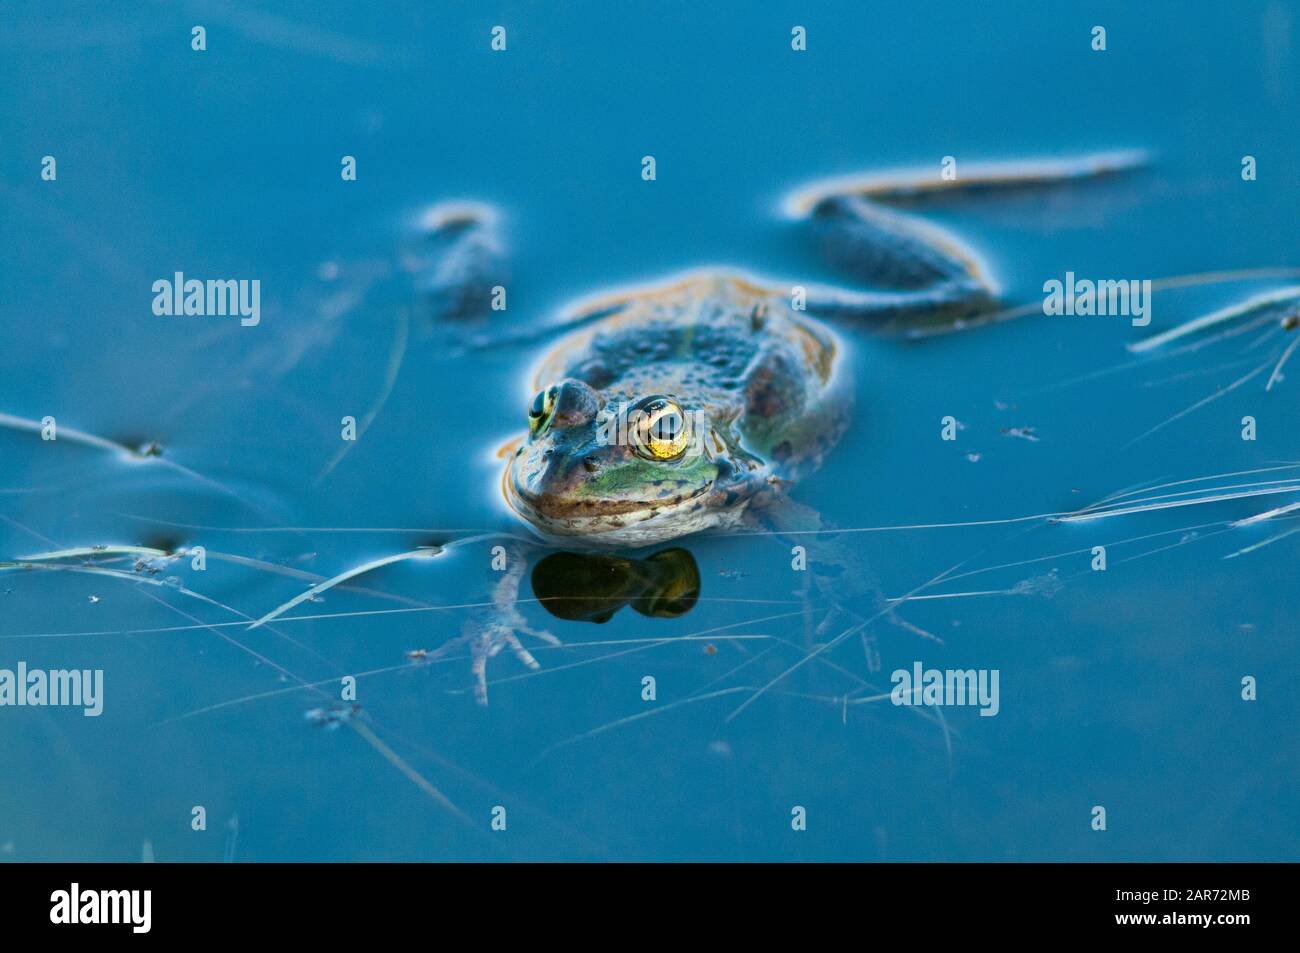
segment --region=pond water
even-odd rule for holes
[[[1132,355],[1124,345],[1287,282],[1284,275],[1156,287],[1148,329],[1121,317],[1042,315],[908,343],[837,325],[855,381],[854,421],[824,467],[792,491],[841,533],[802,540],[813,566],[830,543],[886,597],[925,596],[818,652],[807,633],[790,538],[704,534],[622,557],[682,547],[674,573],[698,573],[698,596],[657,614],[642,600],[599,622],[550,614],[532,590],[534,567],[553,555],[501,501],[499,447],[525,430],[533,364],[551,339],[466,351],[463,325],[398,318],[413,294],[399,266],[410,223],[434,202],[469,199],[495,208],[510,270],[508,309],[487,319],[492,330],[539,328],[577,298],[707,265],[730,265],[779,282],[843,282],[779,206],[788,191],[829,175],[970,163],[1144,148],[1151,164],[1125,176],[1057,189],[994,192],[918,210],[977,249],[1011,305],[1040,303],[1048,279],[1159,279],[1217,271],[1297,267],[1297,11],[1282,2],[1253,4],[823,3],[807,10],[742,4],[498,4],[490,11],[415,3],[251,5],[197,4],[11,9],[2,32],[0,329],[0,560],[79,546],[205,547],[208,564],[107,553],[53,561],[74,571],[0,571],[0,668],[103,670],[103,710],[0,706],[0,858],[16,860],[544,859],[1221,860],[1298,858],[1296,535],[1225,559],[1288,529],[1286,518],[1231,525],[1294,500],[1300,451],[1300,362],[1264,389],[1287,338],[1274,325],[1183,351]],[[507,649],[488,662],[488,707],[475,705],[470,658],[461,646],[423,660],[483,617],[499,579],[492,548],[525,539],[520,613],[563,645],[525,638],[541,668],[530,672]],[[916,664],[998,672],[997,715],[869,702]],[[260,318],[155,316],[152,283],[175,274],[260,280]],[[488,533],[434,558],[397,561],[299,604],[265,627],[248,625],[318,581],[391,554]],[[1048,521],[1130,489],[1129,501],[1235,496],[1245,484],[1278,492],[1068,523]],[[50,416],[61,430],[53,442],[13,422]],[[134,459],[77,433],[162,452]],[[345,447],[339,421],[350,414],[363,432]],[[791,50],[792,26],[807,27],[807,51]],[[507,50],[490,50],[493,26],[507,27]],[[193,25],[206,27],[206,51],[190,48]],[[564,572],[546,585],[589,590]]]

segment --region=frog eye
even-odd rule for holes
[[[633,409],[629,428],[634,448],[641,456],[651,460],[666,461],[677,459],[685,452],[691,437],[689,419],[679,404],[671,398],[656,396],[641,400]]]
[[[557,392],[557,388],[553,386],[537,393],[528,411],[528,418],[530,434],[535,434],[547,423],[555,407]]]

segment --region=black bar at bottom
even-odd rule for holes
[[[220,940],[278,936],[309,941],[374,940],[376,929],[453,929],[492,937],[518,929],[520,937],[583,935],[621,923],[631,934],[689,930],[694,937],[716,930],[727,939],[779,925],[819,924],[855,935],[893,923],[931,938],[1135,933],[1183,938],[1194,932],[1229,940],[1261,927],[1281,928],[1289,921],[1295,871],[1293,865],[1213,864],[595,865],[274,864],[202,865],[33,864],[0,866],[0,915],[5,936],[74,934],[84,941],[106,937]]]

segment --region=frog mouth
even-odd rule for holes
[[[648,500],[568,499],[536,494],[519,485],[508,470],[502,481],[506,499],[513,510],[540,530],[553,535],[625,537],[630,540],[642,537],[669,538],[695,531],[690,525],[699,522],[701,526],[709,520],[707,497],[714,485],[713,479],[677,496]],[[661,533],[657,529],[667,523],[680,521],[684,517],[691,517],[680,531]],[[656,531],[650,531],[650,524],[655,524]]]

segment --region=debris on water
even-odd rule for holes
[[[1022,580],[1014,586],[1012,591],[1019,595],[1042,595],[1050,598],[1060,591],[1063,585],[1059,579],[1057,570],[1053,569],[1048,573]]]
[[[869,674],[879,673],[881,667],[881,657],[879,652],[878,641],[874,635],[868,635],[864,632],[861,637],[861,642]]]
[[[1012,402],[999,399],[994,401],[995,408],[1000,411],[1013,410],[1018,409],[1018,406],[1013,402]]]
[[[1006,436],[1014,437],[1024,439],[1031,442],[1039,442],[1035,427],[1029,426],[1022,427],[1001,428],[1001,433]]]
[[[715,644],[711,643],[706,643],[703,650],[706,655],[713,656],[717,654],[718,650]]]
[[[1241,632],[1249,634],[1256,632],[1257,626],[1253,623],[1245,622],[1247,623],[1240,623],[1238,627]]]
[[[413,663],[419,663],[428,660],[431,654],[430,650],[422,648],[409,650],[404,653],[405,658]]]
[[[99,596],[91,594],[88,598],[90,604],[97,604],[100,600]]]
[[[722,578],[731,579],[737,579],[744,578],[746,574],[740,570],[736,569],[721,569],[717,572]]]
[[[711,754],[726,758],[730,758],[733,752],[729,744],[724,740],[719,739],[714,741],[709,745],[708,750]]]
[[[155,441],[148,441],[139,445],[136,450],[137,455],[147,457],[156,457],[161,456],[163,448],[159,442]]]
[[[168,561],[177,558],[177,556],[162,557],[138,558],[133,565],[133,570],[137,573],[146,573],[149,575],[154,576],[161,572],[165,567]]]
[[[336,703],[327,707],[310,709],[305,714],[305,719],[314,725],[329,730],[335,730],[341,725],[349,722],[360,711],[361,706],[355,703],[349,704]]]
[[[238,814],[234,814],[226,822],[227,835],[223,853],[223,861],[227,863],[234,863],[239,831],[239,819]]]
[[[968,461],[974,463],[979,462],[982,458],[982,454],[974,451],[969,451],[964,455]]]

